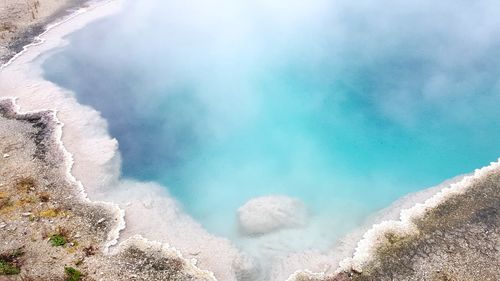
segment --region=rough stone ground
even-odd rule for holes
[[[353,270],[328,277],[312,277],[305,273],[297,277],[296,281],[335,281],[354,280],[358,281],[385,280],[418,280],[441,281],[500,281],[500,171],[496,169],[475,180],[465,193],[453,196],[443,202],[435,208],[427,211],[423,217],[414,221],[418,229],[416,234],[400,236],[390,232],[385,233],[385,243],[376,248],[376,253],[369,263],[363,267],[361,272]]]
[[[93,203],[84,198],[79,186],[67,176],[67,164],[62,150],[55,138],[58,126],[51,112],[45,112],[20,115],[13,112],[11,100],[0,101],[0,280],[73,280],[213,280],[212,275],[198,269],[191,263],[179,257],[177,253],[161,244],[149,242],[137,237],[125,241],[113,255],[104,254],[110,239],[114,238],[122,220],[120,210],[115,206],[105,203]],[[82,273],[81,279],[70,279],[64,267],[73,267]]]
[[[76,8],[85,4],[89,0],[0,0],[0,65],[6,62],[16,54],[22,50],[23,46],[33,42],[34,38],[45,30],[46,25],[61,17],[70,10]]]

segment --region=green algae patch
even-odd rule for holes
[[[72,267],[65,267],[65,272],[67,276],[66,281],[77,281],[81,279],[82,273],[78,270]]]

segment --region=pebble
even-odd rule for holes
[[[3,158],[8,158],[11,156],[9,154],[5,153],[4,155],[3,153]]]
[[[102,218],[98,220],[97,223],[98,224],[99,224],[105,221],[105,218]]]
[[[32,213],[31,212],[28,212],[20,214],[24,217],[27,217],[32,215]]]

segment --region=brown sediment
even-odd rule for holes
[[[25,114],[15,113],[12,100],[0,100],[0,242],[0,276],[8,276],[12,280],[65,280],[68,274],[64,269],[70,267],[75,268],[83,274],[82,280],[213,280],[213,274],[200,270],[191,263],[184,259],[174,250],[162,244],[151,242],[139,237],[133,237],[118,246],[116,253],[107,254],[108,248],[117,238],[118,230],[123,227],[123,212],[113,204],[92,202],[85,198],[80,186],[68,176],[68,160],[57,138],[60,125],[51,111]]]

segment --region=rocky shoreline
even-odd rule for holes
[[[0,168],[0,240],[7,242],[0,244],[0,263],[9,267],[0,267],[0,275],[11,273],[9,280],[63,280],[68,274],[64,268],[73,268],[81,272],[85,280],[132,280],[173,280],[214,280],[213,274],[199,269],[164,244],[151,242],[137,236],[127,239],[112,253],[108,253],[108,246],[116,241],[119,229],[123,228],[123,215],[119,208],[111,204],[91,202],[85,198],[83,191],[79,185],[67,177],[67,161],[57,139],[59,124],[52,111],[23,114],[15,113],[12,100],[1,100],[0,105]],[[500,173],[499,164],[495,163],[458,182],[446,192],[452,192],[433,208],[424,208],[422,216],[411,219],[414,226],[406,229],[384,225],[369,246],[370,256],[364,258],[362,263],[356,264],[356,254],[352,260],[348,260],[336,274],[328,275],[299,272],[290,277],[289,281],[318,280],[499,280],[498,264],[500,264]],[[54,237],[61,237],[64,242],[54,244]]]
[[[179,253],[165,245],[148,241],[138,236],[131,237],[119,245],[116,250],[108,253],[109,246],[115,243],[120,229],[124,228],[123,213],[116,205],[99,202],[89,202],[78,183],[67,177],[67,159],[63,150],[59,145],[58,135],[61,125],[51,111],[25,114],[18,114],[13,110],[14,106],[11,100],[1,100],[0,105],[0,201],[0,253],[0,276],[9,276],[8,280],[69,280],[68,267],[81,273],[81,280],[215,280],[211,273],[198,269],[195,265],[181,257]]]
[[[476,171],[474,175],[468,176],[446,188],[423,203],[402,212],[402,221],[388,221],[374,226],[365,235],[358,245],[358,249],[353,258],[345,261],[338,273],[330,276],[319,276],[307,273],[297,273],[293,280],[434,280],[500,280],[499,264],[500,258],[500,163],[496,162],[489,166]]]
[[[109,252],[109,246],[117,242],[119,231],[124,228],[123,210],[112,204],[91,202],[87,199],[82,186],[71,174],[71,157],[61,144],[62,127],[53,110],[23,114],[16,111],[12,99],[0,100],[0,239],[5,242],[0,244],[0,280],[69,280],[70,276],[81,275],[78,280],[215,280],[214,274],[199,268],[175,250],[162,243],[151,242],[138,236],[125,237],[118,247]],[[402,221],[386,221],[374,226],[365,233],[352,257],[344,260],[334,274],[297,272],[287,280],[500,280],[498,269],[500,262],[500,168],[497,162],[435,193],[425,204],[419,204],[402,213]],[[0,3],[0,17],[2,24],[14,19],[12,11],[26,4],[29,9],[21,9],[16,29],[0,29],[0,63],[5,63],[41,34],[49,24],[88,1],[16,1]],[[237,280],[256,280],[251,268],[234,275]],[[226,267],[228,271],[235,271],[235,264],[223,264],[219,258],[218,268]],[[30,15],[35,3],[39,3],[36,17]],[[41,9],[40,2],[54,4]],[[1,96],[16,95],[5,91]]]

